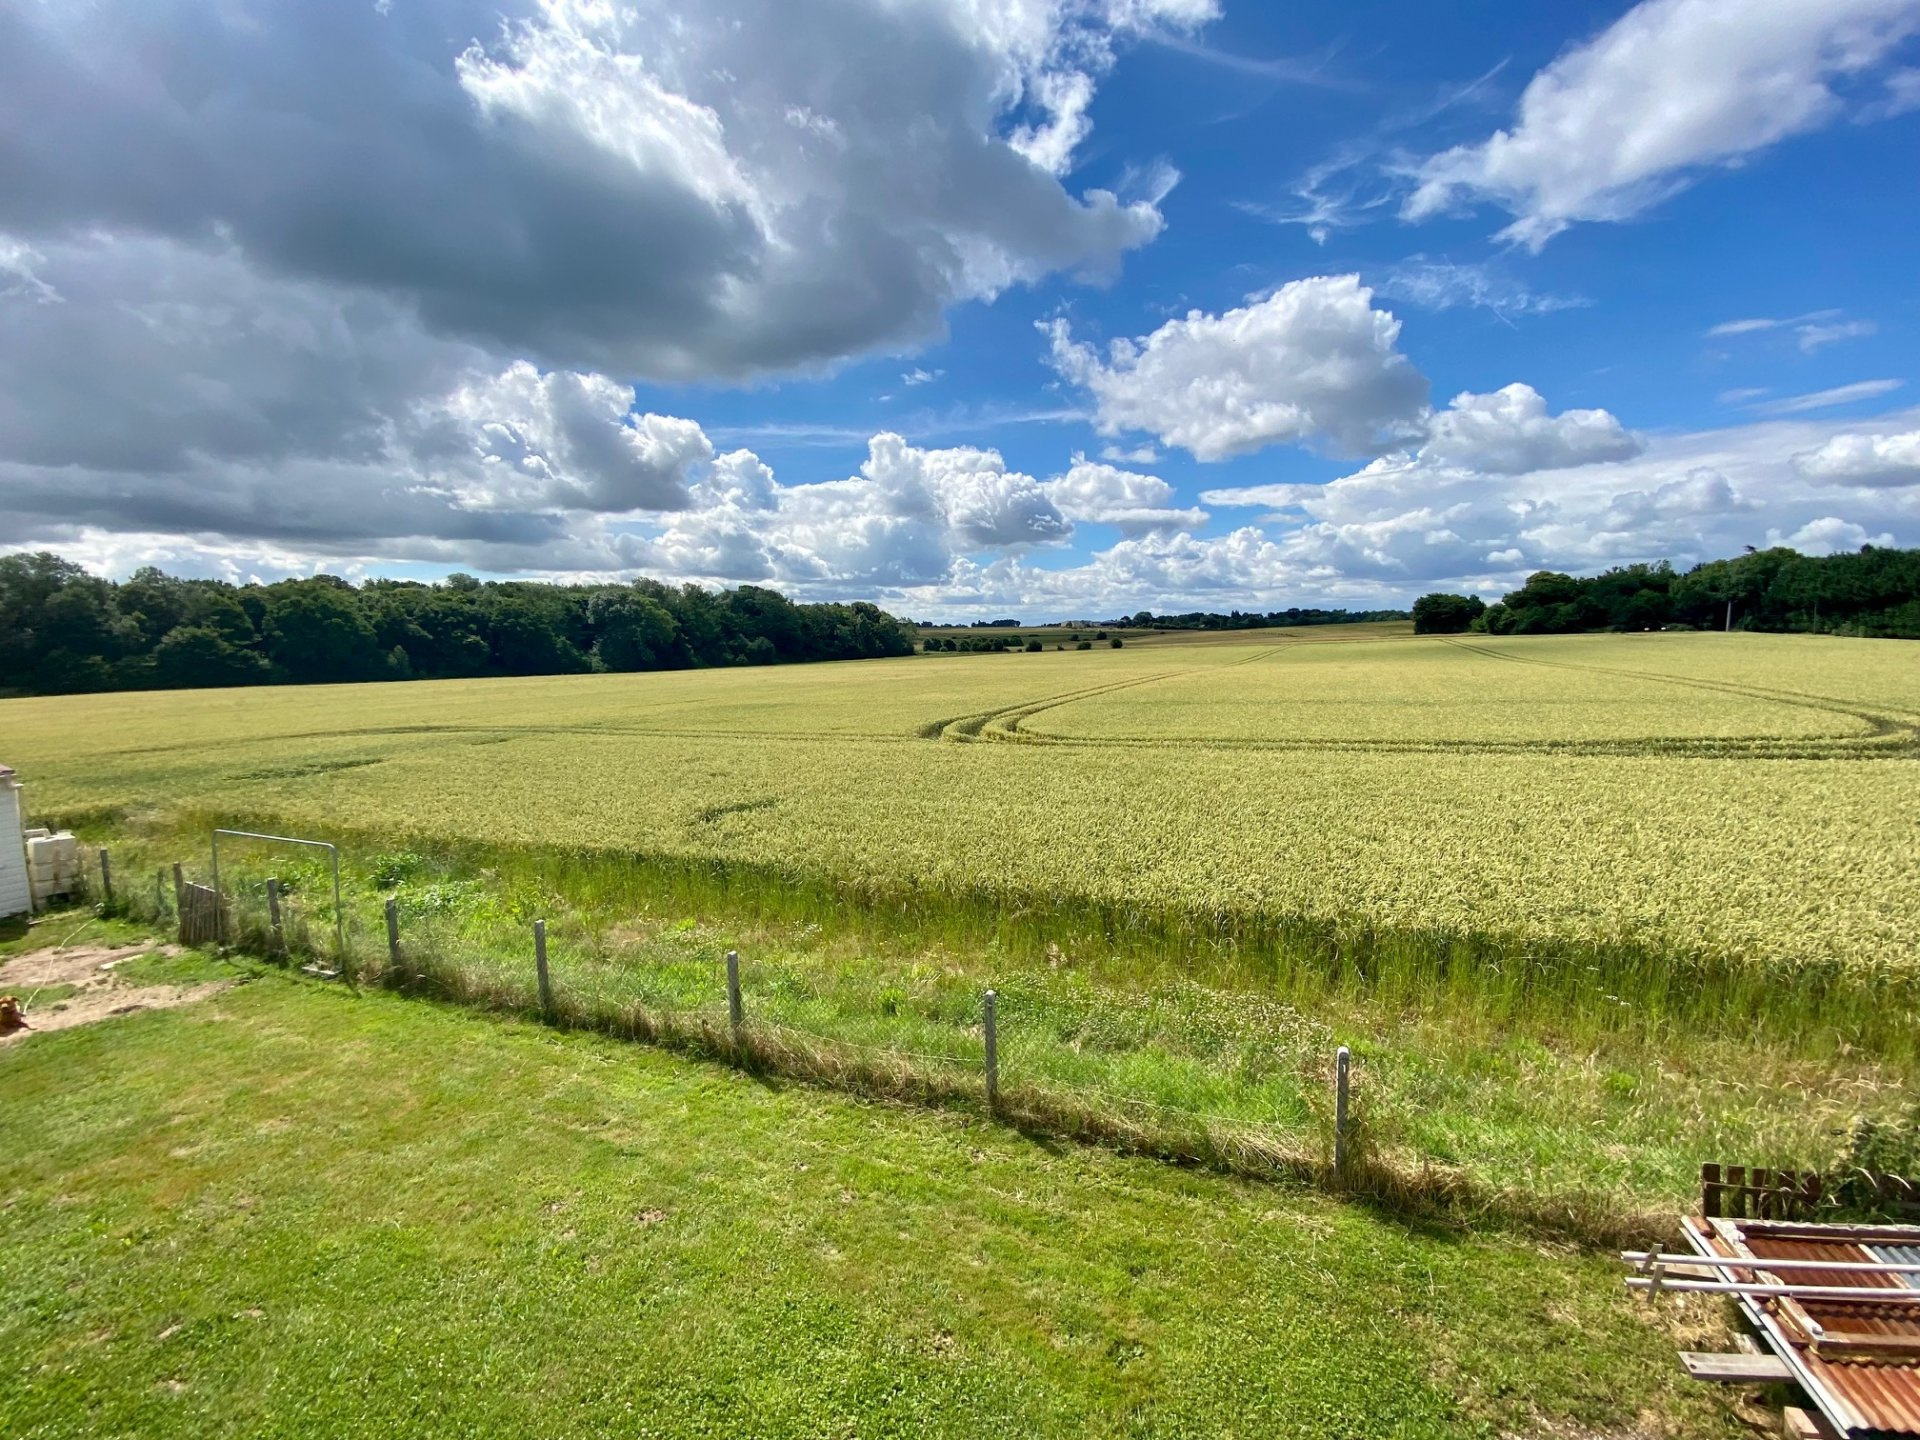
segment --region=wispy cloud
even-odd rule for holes
[[[1781,319],[1757,317],[1723,322],[1712,327],[1705,332],[1709,338],[1723,338],[1775,330],[1794,322]]]
[[[1782,398],[1751,407],[1758,413],[1771,416],[1793,415],[1880,397],[1902,387],[1905,381],[1890,378],[1863,381],[1810,393]]]
[[[1592,302],[1583,296],[1567,296],[1533,291],[1490,262],[1458,263],[1415,255],[1371,277],[1378,292],[1434,311],[1461,307],[1484,308],[1504,319],[1520,315],[1536,315],[1589,306]]]
[[[1084,423],[1094,419],[1091,410],[1075,406],[1026,406],[1002,404],[956,406],[947,411],[920,416],[899,428],[910,437],[936,438],[982,430],[1031,424]]]
[[[901,375],[901,383],[910,387],[931,383],[944,375],[944,370],[937,369],[930,371],[923,368],[916,367]]]
[[[1145,37],[1156,46],[1212,66],[1259,79],[1349,93],[1366,93],[1374,88],[1365,82],[1330,71],[1327,67],[1338,47],[1320,59],[1287,56],[1269,57],[1248,56],[1218,48],[1186,35],[1163,31],[1152,31]]]
[[[1861,320],[1829,324],[1811,324],[1798,327],[1797,332],[1798,345],[1803,352],[1810,353],[1825,345],[1849,339],[1862,338],[1873,335],[1878,330],[1874,322]]]
[[[1333,232],[1363,225],[1397,202],[1409,182],[1410,164],[1390,159],[1391,135],[1425,126],[1447,110],[1482,102],[1494,92],[1496,79],[1510,63],[1505,58],[1469,81],[1443,86],[1426,99],[1379,117],[1369,135],[1344,143],[1326,159],[1308,169],[1288,187],[1289,200],[1278,202],[1251,200],[1233,202],[1236,209],[1276,225],[1301,225],[1317,244],[1325,245]]]
[[[884,425],[851,426],[812,422],[763,422],[758,424],[735,426],[713,426],[706,433],[716,444],[727,445],[770,441],[797,446],[863,443],[878,430],[888,428]]]
[[[1281,202],[1233,201],[1233,208],[1277,226],[1301,225],[1316,244],[1325,245],[1335,231],[1354,228],[1368,222],[1371,213],[1392,203],[1392,192],[1374,184],[1373,178],[1357,168],[1365,157],[1361,152],[1343,152],[1309,169],[1289,187],[1289,199]]]
[[[1722,322],[1705,331],[1709,338],[1728,338],[1773,332],[1791,331],[1798,346],[1804,353],[1811,353],[1824,346],[1846,340],[1866,337],[1877,333],[1877,325],[1871,320],[1840,320],[1841,310],[1826,309],[1790,317],[1751,317]]]

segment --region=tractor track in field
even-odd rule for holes
[[[544,737],[796,742],[832,745],[844,743],[994,742],[1087,749],[1187,749],[1256,753],[1352,752],[1356,753],[1795,760],[1920,758],[1920,710],[1897,705],[1872,705],[1811,692],[1524,655],[1454,637],[1433,637],[1440,643],[1481,658],[1711,692],[1824,713],[1856,722],[1863,730],[1845,734],[1621,737],[1580,739],[1136,736],[1088,737],[1027,731],[1022,725],[1039,714],[1122,691],[1266,661],[1303,645],[1351,643],[1287,637],[1223,665],[1185,666],[1057,692],[925,723],[908,732],[719,729],[698,726],[592,722],[526,724],[427,722],[334,728],[225,739],[222,748],[328,741],[436,739],[468,747]],[[425,751],[404,745],[391,754],[339,756],[258,768],[234,777],[247,780],[306,779],[318,774],[416,758]],[[205,749],[203,740],[118,750],[121,757]]]
[[[1285,641],[1264,647],[1250,655],[1218,667],[1186,667],[1058,693],[966,715],[926,723],[917,729],[918,738],[954,742],[989,741],[1012,741],[1035,744],[1063,743],[1058,737],[1042,736],[1020,730],[1021,722],[1039,713],[1091,698],[1218,669],[1230,669],[1264,660],[1301,642]]]
[[[1190,669],[1166,672],[1072,690],[957,717],[929,722],[918,728],[917,735],[922,739],[964,743],[983,739],[1012,738],[1018,720],[1045,710],[1106,694],[1193,673]]]
[[[1518,656],[1456,639],[1437,637],[1454,648],[1484,657],[1661,684],[1670,684],[1805,709],[1854,720],[1864,732],[1821,735],[1652,736],[1581,739],[1370,739],[1331,737],[1085,737],[1039,734],[1020,728],[1033,715],[1127,689],[1198,674],[1211,667],[1190,667],[1067,692],[924,725],[919,738],[963,742],[996,741],[1087,749],[1200,749],[1280,753],[1335,752],[1410,754],[1793,760],[1848,759],[1905,759],[1920,755],[1920,713],[1896,706],[1865,707],[1833,697],[1760,686]],[[1221,669],[1255,663],[1305,642],[1289,641],[1264,648]]]
[[[1582,664],[1512,654],[1488,647],[1448,638],[1445,643],[1466,652],[1513,663],[1577,671],[1710,691],[1846,717],[1868,727],[1862,735],[1825,737],[1775,737],[1775,743],[1784,746],[1822,740],[1841,750],[1859,750],[1876,756],[1920,754],[1920,711],[1889,705],[1863,706],[1856,701],[1774,687],[1745,685],[1730,681],[1668,675],[1660,672]]]

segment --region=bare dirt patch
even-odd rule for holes
[[[179,953],[175,946],[138,945],[121,947],[81,946],[26,953],[0,964],[0,993],[17,997],[25,1024],[0,1033],[0,1046],[17,1042],[28,1035],[73,1027],[144,1010],[172,1008],[203,1000],[226,988],[229,982],[217,981],[191,985],[132,985],[121,980],[114,971],[123,963],[146,955]],[[58,999],[40,1001],[36,991],[62,991]]]

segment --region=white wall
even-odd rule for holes
[[[21,791],[13,781],[0,780],[0,918],[26,912],[30,907],[30,896],[22,829]]]

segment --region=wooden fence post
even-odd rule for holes
[[[155,908],[155,918],[156,924],[164,915],[164,896],[165,874],[164,866],[156,869]]]
[[[108,849],[102,846],[98,852],[104,902],[109,908],[114,904],[113,886],[110,859]]]
[[[385,903],[385,918],[390,964],[397,968],[400,962],[400,948],[397,899],[389,898]]]
[[[997,1035],[996,992],[990,988],[984,994],[984,1028],[986,1091],[987,1104],[990,1113],[997,1113],[999,1084],[997,1046]]]
[[[543,1013],[551,1014],[552,1004],[546,940],[546,923],[543,918],[534,922],[537,977],[540,1003]]]
[[[281,908],[280,886],[277,878],[269,878],[266,883],[266,888],[272,945],[276,953],[284,953],[285,949]]]
[[[734,1045],[739,1047],[744,1021],[744,1011],[739,976],[738,952],[730,949],[726,955],[726,971],[730,1029]]]
[[[1350,1078],[1350,1049],[1345,1045],[1338,1047],[1336,1059],[1334,1165],[1337,1174],[1344,1174],[1346,1169]]]
[[[184,911],[184,881],[183,868],[181,862],[174,862],[172,866],[172,875],[176,909],[176,916],[182,915]]]

